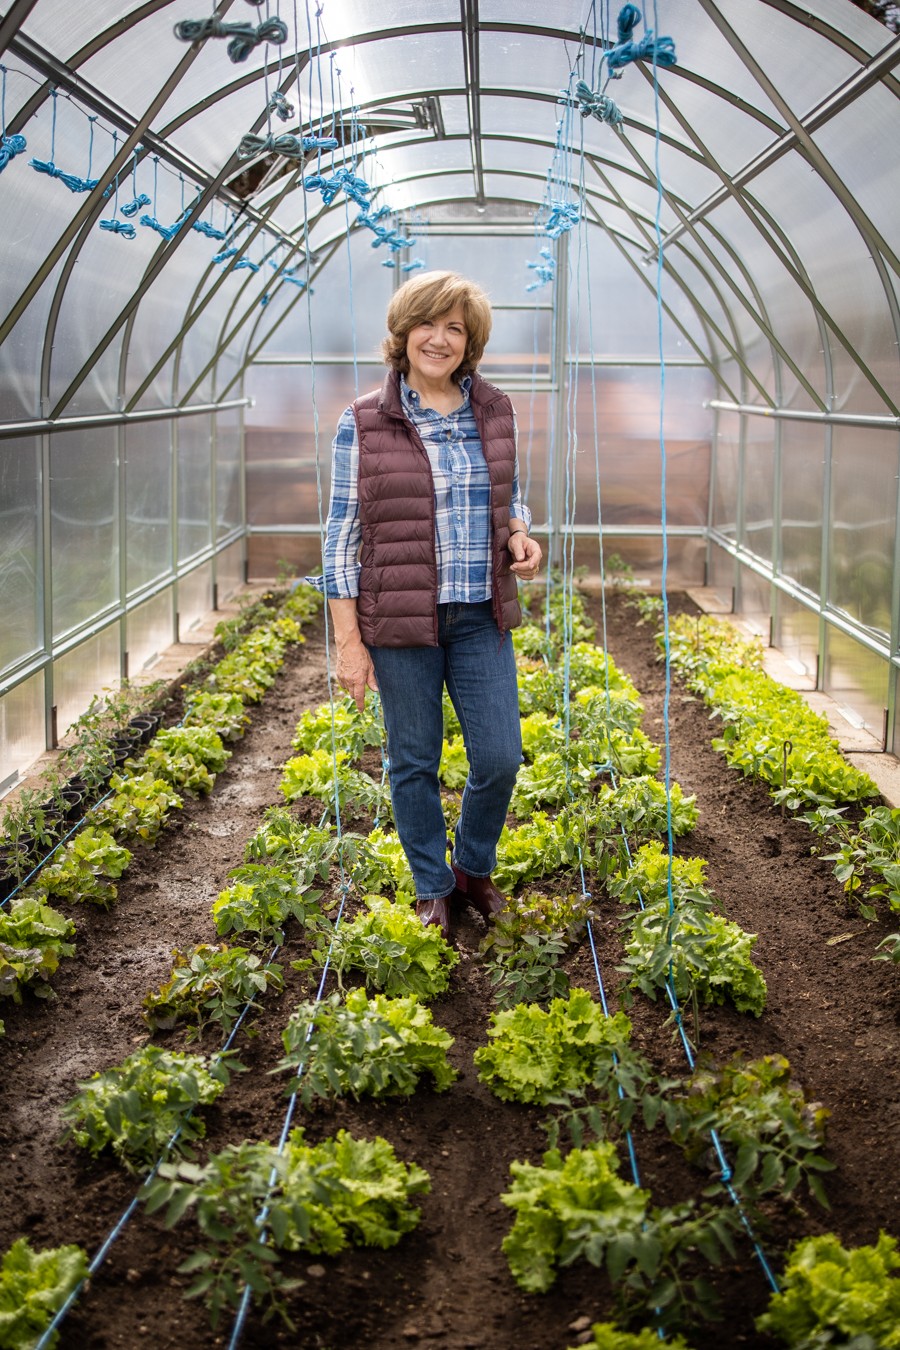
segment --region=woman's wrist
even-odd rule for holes
[[[509,531],[509,536],[512,537],[512,535],[520,533],[525,534],[528,538],[528,530],[522,527],[518,527]]]

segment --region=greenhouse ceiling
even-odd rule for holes
[[[52,325],[81,246],[99,222],[124,246],[130,235],[148,236],[128,294],[62,382],[42,387],[40,415],[54,420],[78,410],[78,389],[188,237],[190,226],[217,232],[235,252],[217,262],[221,274],[240,269],[260,241],[272,249],[273,289],[316,274],[348,229],[374,228],[374,244],[395,245],[408,213],[429,210],[432,225],[535,228],[557,238],[579,213],[606,233],[649,287],[661,248],[667,283],[687,297],[693,317],[684,338],[715,373],[723,399],[835,415],[842,398],[828,368],[812,371],[787,316],[799,307],[812,315],[824,350],[838,349],[859,389],[851,414],[897,423],[898,199],[896,139],[900,38],[845,0],[657,0],[630,32],[617,31],[618,8],[587,0],[347,0],[319,3],[225,0],[212,11],[197,0],[96,0],[80,6],[53,0],[17,0],[1,20],[5,136],[26,135],[28,155],[81,184],[65,203],[69,218],[34,211],[33,183],[11,199],[10,168],[3,183],[8,261],[0,339],[10,338],[52,276],[40,315]],[[846,287],[888,318],[875,345],[846,327]],[[771,353],[771,372],[763,372],[747,353],[761,339]],[[23,400],[18,418],[6,402],[7,436],[36,412]],[[615,62],[623,40],[643,47],[644,60]],[[350,190],[328,189],[336,173],[350,176]],[[230,342],[234,327],[217,336],[216,353]]]

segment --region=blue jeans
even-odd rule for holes
[[[438,774],[443,742],[442,694],[445,683],[461,725],[469,767],[453,849],[453,861],[470,876],[488,876],[496,863],[496,846],[505,820],[522,754],[515,661],[510,633],[501,639],[488,601],[479,604],[438,604],[438,647],[370,648],[382,702],[387,735],[391,797],[398,834],[412,870],[418,901],[447,896],[456,883],[447,858],[447,829],[442,809]]]

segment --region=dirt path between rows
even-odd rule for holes
[[[724,1007],[702,1012],[701,1048],[716,1055],[784,1053],[808,1095],[830,1108],[827,1154],[838,1168],[826,1181],[833,1207],[771,1205],[762,1243],[775,1265],[786,1241],[831,1227],[850,1245],[874,1240],[880,1227],[900,1230],[900,1110],[896,1070],[900,1025],[900,985],[896,968],[870,959],[890,923],[867,924],[848,911],[829,865],[812,856],[807,827],[779,815],[762,786],[739,779],[710,748],[711,726],[705,709],[675,684],[670,708],[671,775],[700,802],[700,825],[678,848],[709,860],[709,881],[727,915],[760,937],[754,955],[769,984],[768,1008],[759,1020]],[[59,1143],[59,1108],[92,1071],[117,1063],[147,1037],[140,1001],[169,973],[172,949],[215,939],[209,909],[268,805],[278,802],[280,772],[299,714],[327,698],[321,626],[289,659],[208,800],[190,801],[155,847],[138,849],[112,913],[78,910],[78,952],[55,976],[56,1001],[6,1008],[7,1037],[1,1042],[0,1250],[25,1233],[37,1247],[77,1241],[93,1253],[130,1202],[137,1184],[106,1158],[94,1161]],[[583,1264],[564,1271],[548,1295],[524,1295],[512,1281],[499,1247],[512,1218],[499,1201],[513,1158],[538,1160],[546,1142],[538,1112],[496,1100],[477,1079],[472,1061],[493,1010],[486,978],[474,955],[484,929],[475,917],[461,922],[454,937],[462,958],[448,993],[433,1004],[434,1018],[457,1038],[450,1056],[461,1077],[444,1095],[422,1090],[406,1102],[321,1105],[297,1118],[313,1143],[340,1128],[388,1137],[402,1158],[423,1165],[433,1179],[420,1227],[392,1251],[354,1250],[335,1258],[297,1258],[287,1267],[306,1282],[291,1301],[295,1332],[251,1314],[241,1344],[299,1350],[391,1350],[405,1345],[458,1350],[565,1350],[589,1321],[612,1316],[614,1306],[606,1275]],[[181,1299],[187,1280],[176,1272],[194,1237],[187,1222],[171,1233],[138,1210],[64,1325],[62,1350],[201,1349],[229,1344],[230,1323],[211,1332],[204,1307]],[[281,1055],[280,1034],[295,999],[307,996],[307,977],[289,967],[309,946],[295,933],[285,948],[286,993],[267,1000],[252,1039],[241,1038],[238,1051],[250,1071],[236,1079],[207,1117],[210,1149],[246,1138],[277,1139],[284,1115],[283,1083],[269,1073]],[[695,1350],[772,1346],[752,1329],[769,1289],[750,1248],[714,1276],[727,1321],[690,1331]],[[608,647],[644,695],[646,733],[662,742],[663,677],[650,636],[618,594],[608,600]],[[661,1133],[635,1132],[640,1179],[660,1205],[697,1195],[704,1180]],[[665,1024],[667,1008],[638,998],[632,1010],[636,1040],[659,1065],[684,1074],[684,1055]],[[617,908],[588,877],[601,914],[595,929],[600,970],[613,1007],[621,949]],[[595,967],[586,944],[566,962],[573,979],[596,993]],[[179,1049],[184,1040],[173,1032],[156,1039]]]

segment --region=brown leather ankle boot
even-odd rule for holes
[[[487,920],[504,910],[508,905],[507,897],[495,887],[490,877],[471,877],[452,863],[452,868],[456,881],[455,895],[462,901],[471,905]]]

